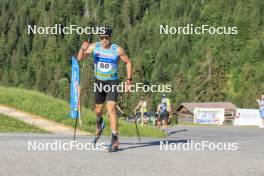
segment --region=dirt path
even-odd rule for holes
[[[38,116],[25,112],[19,110],[14,108],[9,107],[2,105],[0,105],[0,113],[4,114],[5,115],[13,117],[24,122],[38,127],[52,133],[57,134],[69,135],[73,135],[74,129],[73,127],[64,125],[60,123],[54,121]],[[90,133],[77,129],[76,135],[90,135]]]

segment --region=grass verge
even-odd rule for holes
[[[0,103],[12,107],[46,118],[62,123],[66,125],[74,126],[75,120],[69,117],[70,111],[69,103],[44,94],[36,91],[28,90],[17,88],[4,87],[0,87]],[[82,107],[82,118],[83,124],[80,129],[93,133],[95,132],[95,117],[94,113],[90,110],[86,108]],[[127,124],[124,120],[119,120],[119,134],[122,136],[137,136],[136,130],[134,124]],[[162,131],[158,130],[154,127],[150,126],[139,128],[141,135],[147,137],[163,137],[166,135]],[[109,122],[110,121],[106,120],[106,124],[107,126],[104,132],[104,135],[110,135]]]
[[[39,128],[32,125],[27,124],[21,121],[5,115],[0,113],[0,132],[23,132],[40,133],[48,133],[47,131],[40,129]]]

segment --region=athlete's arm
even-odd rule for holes
[[[157,108],[157,111],[155,112],[159,113],[160,111],[160,103]]]
[[[95,47],[95,43],[88,44],[90,43],[86,42],[83,42],[83,43],[80,50],[79,51],[77,57],[78,61],[80,61],[84,59],[86,57],[90,55],[91,55],[91,54],[93,51]]]
[[[123,111],[117,104],[116,107],[120,113],[121,112],[123,114],[125,113]]]
[[[117,51],[118,51],[119,56],[122,61],[125,62],[127,71],[127,79],[131,79],[132,77],[132,65],[131,61],[127,55],[126,54],[124,50],[122,49],[124,48],[118,47]]]

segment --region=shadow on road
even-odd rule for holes
[[[121,145],[130,145],[127,147],[123,147],[118,150],[121,151],[131,149],[140,148],[144,147],[155,146],[160,145],[161,142],[166,143],[168,143],[168,145],[172,143],[177,144],[182,143],[186,143],[190,140],[162,140],[158,141],[145,142],[131,143],[121,143]]]
[[[186,129],[182,129],[180,130],[172,131],[167,134],[170,135],[177,133],[182,132],[184,132],[188,130]]]

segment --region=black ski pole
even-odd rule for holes
[[[76,135],[76,131],[78,120],[78,113],[75,121],[74,137],[74,141],[75,141]]]
[[[141,140],[138,128],[136,118],[136,113],[134,116],[134,121],[137,133],[139,141],[141,141]]]

